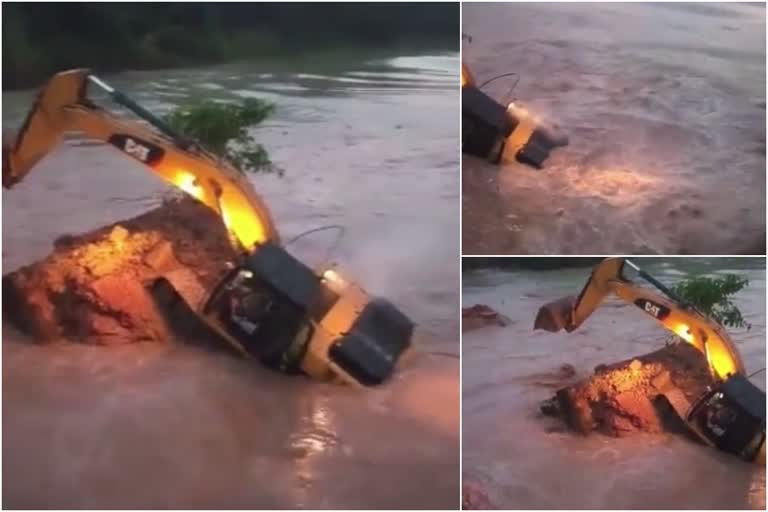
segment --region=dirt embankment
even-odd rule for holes
[[[593,375],[557,391],[556,396],[542,403],[542,411],[546,414],[561,416],[573,430],[586,434],[596,430],[614,436],[620,436],[639,431],[650,432],[681,431],[681,423],[670,404],[670,396],[673,401],[678,397],[689,404],[714,382],[705,356],[692,345],[685,343],[675,343],[648,354],[609,365],[598,365]]]
[[[188,270],[203,289],[210,289],[227,269],[226,263],[235,259],[236,255],[229,242],[228,235],[219,218],[205,206],[192,199],[166,200],[161,206],[137,217],[82,234],[62,236],[55,241],[52,253],[44,259],[3,276],[4,318],[38,340],[49,340],[64,337],[75,341],[99,344],[114,344],[141,341],[165,341],[170,335],[165,313],[158,305],[150,289],[159,278],[169,271]]]

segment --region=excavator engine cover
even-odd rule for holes
[[[246,351],[270,367],[285,372],[297,372],[301,370],[302,360],[315,341],[322,339],[323,320],[340,302],[341,294],[332,289],[312,270],[281,247],[273,244],[265,244],[255,250],[235,272],[218,288],[222,291],[210,300],[216,304],[206,308],[218,310],[222,320]],[[331,343],[325,357],[362,385],[376,385],[387,379],[393,371],[399,357],[410,345],[414,324],[393,305],[384,299],[372,299],[360,309],[348,313],[357,315],[350,328]]]
[[[413,323],[391,303],[383,299],[374,299],[365,306],[349,332],[334,342],[329,352],[329,358],[364,385],[375,385],[384,381],[393,371],[398,357],[408,347],[413,330]]]
[[[721,450],[735,454],[749,461],[753,461],[764,448],[766,421],[766,394],[749,381],[745,376],[735,375],[714,387],[694,404],[688,416],[688,422],[698,433],[706,438],[715,446]]]

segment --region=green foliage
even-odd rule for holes
[[[721,277],[707,277],[703,276],[686,279],[672,287],[673,292],[724,326],[740,328],[745,327],[749,329],[751,325],[745,321],[739,308],[729,298],[750,284],[747,278],[733,274],[728,274]]]
[[[260,99],[248,98],[238,104],[217,102],[212,100],[204,100],[185,106],[178,107],[166,116],[166,120],[172,127],[195,140],[214,153],[230,161],[238,170],[256,172],[278,172],[281,176],[283,171],[274,168],[264,147],[256,142],[252,135],[248,132],[248,128],[264,121],[274,110],[274,105]]]

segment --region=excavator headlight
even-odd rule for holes
[[[343,286],[346,284],[345,280],[341,276],[335,269],[328,269],[323,272],[323,281],[331,283],[335,286]]]

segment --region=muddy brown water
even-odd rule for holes
[[[510,160],[497,167],[469,155],[463,158],[463,232],[464,254],[764,254],[765,244],[766,141],[765,4],[606,4],[598,6],[580,3],[475,4],[463,6],[463,31],[473,35],[472,43],[464,46],[464,57],[480,83],[501,73],[518,72],[520,81],[511,96],[520,100],[545,121],[558,124],[570,137],[570,146],[556,150],[539,172]],[[490,83],[485,91],[497,98],[505,97],[515,78]]]
[[[532,331],[537,308],[550,301],[579,291],[589,276],[589,267],[552,271],[514,271],[484,270],[465,273],[463,304],[485,303],[511,319],[508,327],[487,327],[464,333],[462,341],[462,389],[463,475],[497,507],[519,509],[765,509],[765,469],[675,435],[639,434],[617,439],[598,434],[585,437],[568,431],[559,420],[540,415],[539,402],[552,396],[557,387],[566,383],[557,377],[561,365],[574,365],[577,379],[587,377],[598,364],[609,363],[644,354],[663,346],[667,332],[634,307],[610,299],[571,334]],[[639,264],[663,282],[668,284],[686,275],[734,272],[746,275],[752,283],[734,299],[752,326],[751,330],[731,330],[732,338],[741,351],[748,373],[766,366],[766,296],[764,259],[636,259]],[[761,389],[765,389],[765,373],[752,378]]]
[[[418,355],[385,386],[364,392],[275,374],[219,350],[183,342],[101,348],[64,342],[40,347],[3,323],[3,505],[8,508],[455,508],[459,502],[458,234],[458,127],[457,54],[438,54],[317,60],[297,65],[243,63],[200,69],[123,73],[105,78],[158,113],[198,95],[226,98],[263,97],[276,102],[276,115],[253,132],[286,177],[255,175],[251,180],[270,206],[284,238],[324,224],[343,224],[348,231],[332,260],[372,293],[390,297],[418,323]],[[74,141],[64,144],[12,191],[3,191],[3,273],[46,255],[58,235],[86,230],[149,210],[167,187],[131,161],[106,148]],[[17,126],[34,96],[33,90],[3,94],[3,127]],[[320,233],[291,248],[313,257],[334,238]]]

